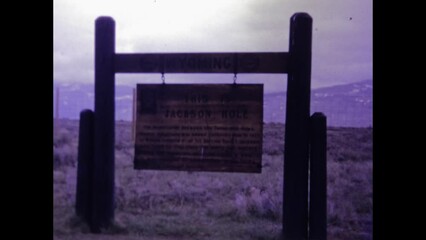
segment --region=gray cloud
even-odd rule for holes
[[[128,14],[123,10],[118,11],[110,10],[116,21],[116,48],[118,52],[225,52],[288,51],[289,21],[292,14],[302,11],[310,14],[314,18],[313,27],[312,86],[316,87],[348,83],[372,78],[372,15],[371,0],[348,0],[344,1],[324,0],[320,1],[294,0],[281,1],[277,0],[249,0],[238,5],[234,4],[211,9],[204,7],[200,13],[195,10],[202,5],[198,3],[192,11],[190,6],[185,6],[188,12],[169,16],[163,15],[151,15],[150,19],[142,18],[153,9],[131,9]],[[94,23],[96,16],[105,15],[102,11],[95,8],[90,10],[85,9],[85,0],[78,3],[56,0],[54,16],[54,81],[73,82],[93,82]],[[232,75],[175,74],[165,77],[169,82],[232,82]],[[286,84],[286,75],[242,75],[237,79],[242,82],[265,82],[266,91],[281,90]],[[117,82],[132,84],[142,81],[160,81],[160,77],[155,74],[143,74],[139,75],[117,75]],[[176,25],[179,17],[186,17],[188,27]],[[158,21],[162,21],[160,28],[156,28]],[[162,7],[167,7],[168,1],[163,3]],[[124,1],[118,4],[124,4],[130,1]],[[202,22],[198,19],[205,16]],[[220,1],[216,4],[226,4]],[[164,9],[170,12],[174,9]],[[145,7],[152,6],[146,3]],[[159,9],[159,14],[164,10]]]

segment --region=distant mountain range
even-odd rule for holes
[[[372,126],[372,81],[369,80],[348,84],[315,89],[311,90],[311,113],[318,112],[323,112],[327,117],[327,126],[361,127],[367,127]],[[59,118],[78,119],[80,111],[84,109],[94,109],[94,86],[87,84],[55,84],[53,102],[55,106],[57,91],[59,88]],[[286,92],[264,94],[264,122],[285,122]],[[132,108],[132,97],[133,87],[121,85],[117,85],[115,90],[116,94],[116,120],[131,120]],[[54,114],[57,114],[54,106]]]
[[[315,89],[311,90],[311,115],[315,112],[323,112],[327,117],[327,126],[333,126],[356,127],[367,127],[372,126],[372,81],[368,80],[354,83]],[[285,92],[278,93],[266,94],[264,98],[264,122],[285,122],[286,94]]]

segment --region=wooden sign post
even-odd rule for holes
[[[314,113],[310,118],[310,193],[309,200],[310,198],[309,209],[309,239],[327,240],[327,186],[327,155],[326,151],[327,147],[326,121],[326,116],[322,113]]]
[[[308,14],[302,13],[291,16],[290,33],[290,44],[289,48],[291,58],[290,69],[288,76],[285,134],[284,159],[284,177],[283,220],[283,231],[285,239],[308,239],[308,171],[309,149],[309,140],[308,136],[309,128],[310,104],[311,64],[312,19]]]
[[[99,232],[101,228],[107,228],[111,223],[114,217],[114,171],[115,121],[115,73],[114,69],[115,49],[115,23],[113,19],[109,17],[101,17],[96,20],[95,37],[95,100],[94,123],[94,155],[92,209],[92,225],[91,227],[93,232]]]
[[[108,228],[114,217],[114,101],[115,73],[257,73],[288,74],[286,122],[285,128],[284,177],[283,237],[288,240],[305,239],[312,237],[324,238],[326,224],[309,223],[315,232],[311,237],[308,232],[308,193],[310,139],[323,139],[324,126],[316,127],[309,131],[312,30],[312,19],[307,13],[296,13],[291,18],[289,52],[253,53],[115,53],[115,23],[111,17],[100,17],[96,20],[95,39],[95,95],[93,161],[93,172],[89,174],[92,180],[91,225],[92,232],[99,232],[101,228]],[[160,85],[139,85],[137,92],[138,96],[135,156],[135,169],[144,169],[261,172],[263,86],[236,84],[232,85],[190,85],[174,86],[167,84]],[[316,201],[320,201],[319,205],[311,205],[316,221],[325,221],[324,209],[325,169],[325,142],[315,140],[313,153],[317,162],[311,165],[311,171],[321,186],[311,183]],[[89,155],[83,159],[90,159]],[[166,162],[166,158],[172,161]]]

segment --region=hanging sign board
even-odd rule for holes
[[[199,171],[239,172],[248,172],[261,173],[263,123],[263,84],[137,84],[137,105],[135,151],[134,165],[135,169],[172,170]]]

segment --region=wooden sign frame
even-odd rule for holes
[[[310,114],[311,55],[312,37],[312,18],[306,13],[296,13],[291,17],[290,26],[289,52],[247,53],[115,53],[115,21],[110,17],[99,17],[95,23],[95,112],[84,112],[84,124],[79,124],[86,129],[85,138],[81,138],[80,144],[87,143],[88,139],[93,139],[93,146],[83,148],[79,155],[79,172],[85,172],[88,187],[81,191],[77,200],[77,213],[82,213],[89,223],[92,232],[100,232],[100,229],[110,226],[114,217],[114,173],[115,97],[115,73],[255,73],[288,74],[287,99],[285,134],[283,205],[283,238],[288,239],[326,239],[326,196],[325,167],[326,161],[325,136],[325,116],[317,115],[311,119]],[[308,180],[310,147],[316,163],[311,165],[311,189],[310,203],[308,220]],[[308,232],[308,221],[311,228]],[[90,204],[78,204],[82,202]]]

